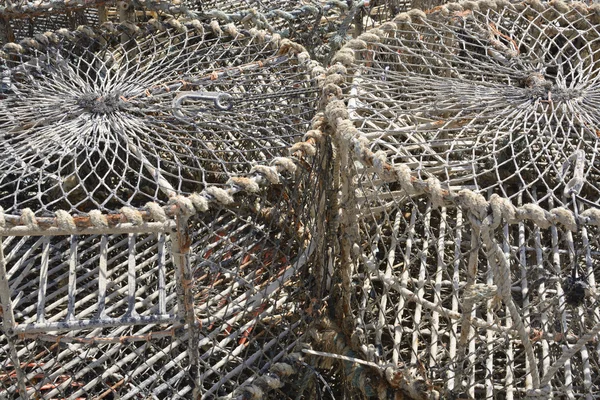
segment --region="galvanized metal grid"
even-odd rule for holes
[[[318,88],[311,75],[315,65],[301,46],[289,41],[271,37],[264,32],[240,32],[232,24],[221,28],[217,23],[207,27],[195,20],[184,22],[170,20],[163,23],[156,21],[137,27],[127,24],[72,32],[58,31],[26,43],[5,45],[2,67],[3,84],[0,107],[5,116],[0,123],[0,149],[8,155],[0,163],[0,205],[8,212],[30,207],[38,214],[51,210],[86,211],[93,209],[116,210],[125,205],[142,206],[148,201],[166,202],[174,193],[185,194],[200,191],[209,184],[225,184],[231,174],[246,172],[256,162],[266,162],[287,153],[287,148],[304,135],[315,112]]]
[[[347,392],[382,398],[399,391],[416,399],[449,398],[595,398],[598,394],[600,312],[596,284],[599,269],[600,243],[597,238],[600,224],[596,179],[598,171],[598,138],[592,126],[599,115],[593,107],[597,85],[596,6],[560,3],[516,3],[482,1],[444,5],[426,14],[416,9],[349,42],[335,57],[324,81],[325,118],[338,156],[332,167],[340,171],[338,202],[340,208],[333,253],[339,256],[331,271],[330,311],[311,332],[312,349],[303,351],[327,368],[329,380]]]

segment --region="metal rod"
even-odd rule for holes
[[[106,310],[105,312],[106,300],[107,276],[108,239],[106,235],[102,235],[100,245],[99,271],[98,280],[98,291],[97,314],[97,318],[101,320],[106,318]]]
[[[131,317],[135,317],[138,315],[135,309],[136,278],[136,260],[135,253],[136,235],[131,233],[128,236],[128,307],[126,315]]]
[[[9,351],[11,360],[17,376],[17,383],[19,392],[22,399],[28,399],[28,395],[25,383],[25,375],[20,366],[21,365],[13,339],[15,323],[14,318],[13,307],[11,297],[11,292],[7,277],[6,266],[4,255],[4,238],[0,235],[0,299],[2,306],[2,320],[3,330],[9,345],[10,350]]]
[[[158,265],[158,296],[159,314],[166,314],[166,293],[165,286],[166,288],[165,276],[166,278],[165,237],[166,235],[162,233],[158,233],[158,251],[157,249],[158,257],[157,261]]]
[[[30,324],[22,324],[18,325],[13,329],[17,333],[33,333],[40,332],[72,330],[114,327],[126,325],[166,324],[176,323],[176,316],[172,314],[165,315],[131,316],[126,316],[118,318],[105,317],[100,319],[96,318],[85,320],[62,321],[39,324],[34,323]]]
[[[43,241],[41,264],[39,283],[38,293],[37,310],[37,318],[36,322],[41,323],[45,322],[45,310],[46,294],[48,274],[49,254],[50,241],[50,237],[46,236]]]
[[[78,243],[77,240],[77,236],[71,234],[70,241],[71,239],[70,253],[69,264],[68,287],[68,309],[66,319],[68,322],[74,319],[75,308],[76,288],[76,277],[77,259],[78,261],[77,252]]]

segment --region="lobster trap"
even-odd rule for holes
[[[326,171],[327,160],[317,154],[315,141],[309,138],[292,148],[292,157],[280,157],[268,164],[257,165],[249,175],[234,177],[225,187],[213,186],[189,196],[176,195],[164,207],[152,201],[142,208],[123,207],[119,213],[103,213],[98,210],[72,215],[61,209],[52,216],[37,218],[31,209],[24,209],[20,215],[1,214],[0,285],[3,330],[0,393],[5,398],[157,397],[180,398],[211,398],[256,391],[257,377],[269,376],[265,389],[278,390],[297,363],[288,357],[304,336],[311,315],[310,266],[318,260],[323,244],[323,229],[313,222],[323,203],[323,185],[315,179]]]
[[[413,9],[347,43],[334,57],[324,83],[325,115],[337,156],[333,168],[340,171],[338,204],[340,208],[334,254],[340,256],[331,271],[330,312],[312,333],[310,355],[321,362],[349,394],[359,392],[365,397],[387,398],[400,392],[414,399],[455,398],[595,398],[598,394],[598,337],[600,318],[596,280],[599,264],[598,143],[595,95],[598,84],[596,7],[574,3],[515,3],[485,1],[447,4],[426,12]]]
[[[0,388],[2,398],[139,398],[156,397],[177,398],[230,396],[255,382],[258,375],[271,376],[267,388],[277,390],[294,365],[287,357],[306,331],[307,305],[311,304],[307,272],[322,241],[314,220],[323,204],[321,176],[328,162],[317,151],[315,138],[307,134],[319,100],[316,76],[322,72],[300,45],[259,31],[239,32],[234,25],[203,24],[198,21],[153,21],[138,27],[128,24],[47,34],[48,41],[38,40],[4,46],[3,58],[1,146],[10,154],[0,168],[0,277],[3,325]]]

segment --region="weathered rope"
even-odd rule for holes
[[[59,13],[78,8],[88,8],[96,6],[116,4],[118,0],[102,0],[92,1],[84,0],[62,1],[40,1],[34,2],[17,0],[15,1],[3,2],[0,8],[0,15],[5,15],[9,17],[16,18],[20,16],[29,16],[39,14]],[[162,11],[171,14],[184,14],[192,17],[197,15],[182,4],[174,4],[170,1],[152,0],[138,0],[143,5],[145,9],[153,11]]]
[[[261,42],[267,42],[282,55],[296,55],[301,63],[306,62],[308,53],[304,47],[288,39],[282,39],[280,35],[257,29],[253,29],[240,31],[232,24],[221,25],[218,20],[213,20],[208,24],[196,19],[176,19],[172,18],[165,21],[151,20],[143,24],[137,25],[126,22],[113,23],[108,22],[96,27],[83,26],[74,31],[63,28],[53,32],[47,32],[24,39],[17,43],[10,42],[5,44],[0,52],[0,58],[10,57],[11,54],[26,54],[32,51],[43,51],[49,47],[57,45],[62,39],[73,40],[77,37],[86,37],[91,39],[103,37],[108,34],[113,36],[119,32],[126,32],[130,37],[144,36],[154,31],[172,30],[178,32],[186,32],[203,37],[211,33],[221,37],[228,37],[235,39],[241,36],[253,38]],[[316,62],[310,68],[316,68]]]
[[[237,400],[255,400],[262,399],[269,392],[283,387],[286,379],[293,375],[298,373],[298,369],[296,365],[303,357],[297,353],[293,353],[286,357],[284,361],[278,362],[272,365],[267,373],[259,376],[251,384],[238,389],[234,395]]]
[[[369,141],[356,129],[348,118],[348,113],[345,105],[342,101],[334,100],[327,105],[325,115],[333,125],[342,127],[342,136],[347,138],[350,142],[355,158],[365,165],[374,167],[380,176],[397,181],[408,194],[426,194],[435,206],[439,206],[449,203],[459,206],[475,215],[481,215],[481,210],[490,208],[495,216],[494,223],[498,223],[500,216],[506,223],[513,224],[528,220],[545,229],[553,225],[561,225],[567,230],[576,231],[578,221],[581,226],[600,226],[600,209],[592,208],[581,212],[577,221],[575,214],[571,211],[561,206],[547,211],[535,204],[526,204],[519,207],[513,206],[508,199],[503,199],[496,195],[491,196],[490,200],[486,200],[483,196],[469,189],[463,189],[458,194],[443,188],[440,181],[432,177],[425,181],[417,178],[412,175],[408,166],[394,166],[388,161],[383,161],[381,157],[371,151],[368,146]]]
[[[494,217],[491,215],[483,220],[480,230],[482,239],[486,249],[487,260],[493,273],[493,278],[497,286],[497,292],[507,307],[511,315],[512,321],[519,335],[522,344],[526,352],[534,388],[540,388],[540,377],[537,365],[537,361],[530,338],[522,319],[522,314],[514,302],[512,295],[512,282],[510,274],[510,265],[504,253],[493,237],[492,218]]]
[[[24,226],[35,232],[58,228],[63,231],[75,234],[79,228],[89,227],[100,228],[106,228],[123,223],[129,223],[135,226],[139,226],[151,220],[164,223],[179,214],[188,217],[197,213],[202,213],[208,211],[211,203],[223,206],[234,204],[234,195],[241,192],[254,193],[258,192],[262,186],[267,186],[277,184],[281,181],[281,173],[288,172],[293,174],[297,171],[296,161],[298,157],[302,158],[316,155],[316,138],[323,138],[322,134],[306,138],[308,142],[299,142],[303,145],[296,144],[289,149],[293,156],[275,158],[270,165],[257,165],[253,166],[247,177],[232,177],[227,183],[230,187],[224,188],[213,186],[206,187],[201,193],[193,193],[188,196],[178,195],[172,197],[166,207],[154,202],[148,202],[144,208],[138,209],[126,206],[121,208],[119,213],[113,214],[104,214],[99,210],[91,210],[87,216],[79,216],[75,217],[63,210],[58,210],[53,217],[36,217],[31,209],[23,209],[20,216],[7,214],[0,207],[0,234],[10,237],[12,228]]]

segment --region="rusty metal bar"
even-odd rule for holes
[[[176,217],[176,232],[171,236],[172,244],[172,258],[176,273],[177,287],[178,308],[177,313],[181,323],[186,325],[189,332],[188,341],[189,345],[188,350],[190,360],[190,374],[193,378],[195,383],[194,395],[193,398],[198,398],[200,394],[195,392],[200,389],[199,374],[199,350],[198,346],[200,334],[199,325],[197,322],[194,307],[194,298],[192,288],[193,278],[190,263],[190,251],[191,241],[188,224],[189,218],[181,213]]]

